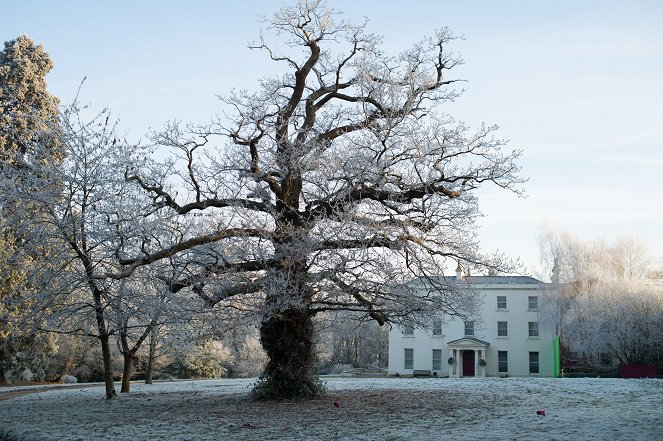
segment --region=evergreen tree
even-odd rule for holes
[[[5,43],[5,48],[0,53],[0,166],[20,169],[25,163],[60,161],[63,157],[60,138],[58,99],[47,92],[45,77],[54,65],[41,45],[37,45],[25,35]],[[28,217],[36,219],[41,216],[39,210],[24,201],[20,202],[7,198],[0,210],[0,220],[3,224],[0,230],[0,241],[3,251],[0,256],[0,310],[0,382],[4,380],[5,367],[11,365],[13,354],[26,344],[31,345],[34,340],[34,333],[21,323],[34,305],[32,278],[27,276],[31,269],[47,259],[48,252],[42,249],[37,255],[27,255],[22,245],[29,231],[16,230],[13,217]]]
[[[59,100],[48,93],[45,77],[53,66],[51,58],[41,45],[37,45],[28,37],[24,35],[5,43],[4,51],[0,52],[0,151],[4,160],[14,162],[12,158],[15,154],[25,155],[30,149],[31,143],[40,143],[48,146],[47,151],[52,152],[53,157],[60,157],[58,135],[53,129],[57,127]]]

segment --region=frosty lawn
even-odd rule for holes
[[[20,440],[218,440],[222,439],[243,440],[416,440],[465,439],[500,440],[508,439],[529,440],[605,439],[616,440],[663,440],[663,380],[491,378],[449,379],[413,379],[379,378],[375,379],[329,378],[327,384],[329,392],[327,398],[297,402],[252,402],[247,396],[254,380],[187,381],[134,386],[133,393],[106,401],[102,387],[51,390],[0,401],[0,433],[9,431]],[[537,416],[537,410],[545,410],[546,416]],[[340,402],[340,408],[334,406],[335,400]]]

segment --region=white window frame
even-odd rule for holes
[[[413,369],[414,367],[414,349],[412,348],[404,348],[404,369]]]
[[[507,296],[497,296],[497,309],[500,310],[506,310],[507,308]],[[501,306],[501,304],[500,300],[503,299],[503,306]]]
[[[538,311],[539,306],[538,305],[538,296],[528,296],[528,310],[534,311]]]
[[[497,336],[500,337],[508,337],[508,325],[507,321],[498,321],[497,324]],[[501,330],[500,325],[504,325],[502,329]]]
[[[440,349],[432,349],[432,370],[434,371],[438,371],[442,369],[442,350]],[[436,358],[436,355],[440,356]]]
[[[432,322],[432,327],[431,331],[433,336],[442,336],[443,325],[442,324],[442,319],[438,318],[434,318]]]
[[[407,322],[405,323],[404,323],[402,328],[402,332],[404,336],[413,336],[414,334],[414,326],[411,322]]]
[[[474,336],[475,334],[475,322],[473,321],[465,321],[464,324],[464,336]],[[470,332],[467,331],[469,330]]]
[[[508,351],[498,351],[498,372],[501,373],[508,373]],[[500,357],[503,353],[504,355],[504,360]]]
[[[529,352],[529,373],[532,374],[539,374],[540,372],[540,356],[539,352]],[[535,360],[533,360],[533,355],[535,355]]]
[[[535,321],[533,322],[528,322],[528,336],[531,338],[538,338],[539,336],[539,323]]]

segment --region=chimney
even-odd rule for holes
[[[458,263],[456,270],[456,279],[459,281],[461,281],[463,277],[463,269],[461,264],[459,260]]]
[[[552,283],[556,285],[559,283],[560,271],[558,259],[559,258],[555,257],[554,260],[552,271],[552,275],[551,279]]]

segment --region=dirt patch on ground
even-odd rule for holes
[[[397,427],[420,427],[422,421],[455,423],[459,414],[469,414],[478,407],[484,407],[492,401],[488,396],[468,396],[457,393],[434,391],[390,390],[362,391],[335,391],[320,399],[304,401],[252,401],[245,396],[226,397],[221,404],[217,399],[215,408],[220,410],[211,415],[219,423],[218,428],[234,439],[251,439],[255,436],[275,438],[302,439],[346,439],[350,433],[362,440],[367,436],[372,439],[408,439],[408,434],[401,432],[399,437],[390,438],[389,434]],[[380,425],[376,426],[376,415],[385,422],[382,426],[385,432],[380,434]]]
[[[43,392],[51,390],[80,388],[97,387],[100,385],[96,384],[79,384],[77,383],[75,384],[50,385],[48,386],[44,385],[44,387],[35,387],[27,389],[4,391],[0,386],[0,401],[6,400],[12,398],[27,395],[29,394]],[[5,385],[8,386],[13,386],[11,385]]]

